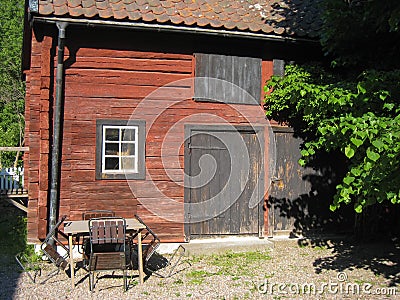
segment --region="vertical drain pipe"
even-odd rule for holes
[[[49,219],[48,228],[50,232],[56,224],[57,216],[57,209],[59,205],[59,189],[60,167],[60,159],[61,137],[62,108],[63,88],[64,83],[63,79],[64,73],[64,60],[65,36],[65,30],[68,24],[65,22],[58,22],[56,23],[58,30],[58,51],[57,58],[56,81],[56,90],[53,123],[53,140],[51,156],[50,192],[49,207]],[[52,241],[53,245],[54,241]]]

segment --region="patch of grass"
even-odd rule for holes
[[[181,280],[180,278],[176,280],[172,283],[174,284],[178,284],[176,285],[180,284],[179,285],[184,283],[182,279]]]
[[[274,275],[274,273],[270,273],[272,274],[264,274],[264,278],[267,279],[272,278]]]
[[[251,287],[249,290],[251,293],[259,292],[258,285],[256,283],[252,282]]]
[[[241,283],[232,283],[231,286],[233,287],[237,287],[241,286]]]
[[[360,285],[360,286],[364,284],[371,284],[371,283],[365,280],[359,279],[354,279],[354,283]]]
[[[254,275],[254,268],[250,266],[255,264],[259,264],[261,266],[263,262],[271,259],[271,256],[266,252],[259,251],[243,252],[234,252],[230,251],[225,253],[217,255],[212,255],[209,259],[208,264],[215,266],[220,267],[218,274],[224,275],[237,276],[247,276]]]
[[[193,270],[186,274],[186,277],[191,280],[188,282],[191,284],[199,285],[203,283],[206,277],[209,277],[215,275],[214,273],[211,273],[207,271],[201,270]]]
[[[245,276],[254,276],[254,269],[256,268],[260,269],[266,261],[272,259],[268,251],[260,251],[238,252],[229,251],[224,253],[205,256],[195,256],[190,258],[193,265],[195,261],[205,266],[203,270],[191,270],[184,274],[189,280],[189,284],[202,285],[207,277],[218,275],[230,276],[233,282],[241,279]],[[214,272],[204,271],[209,269],[210,266]],[[175,284],[181,284],[184,282],[180,280]]]
[[[307,248],[309,246],[308,242],[302,241],[298,244],[298,247],[302,249],[304,248]]]
[[[311,248],[318,251],[327,250],[327,246],[323,245],[318,245]]]
[[[181,296],[180,292],[176,292],[175,295],[176,297],[180,297]]]
[[[132,280],[134,281],[130,281],[129,284],[130,286],[134,287],[138,285],[139,283],[139,281],[137,280]]]
[[[185,275],[189,278],[193,278],[204,277],[215,275],[214,273],[211,273],[207,271],[203,270],[193,270],[189,272]]]
[[[235,252],[229,251],[219,255],[213,255],[212,257],[214,258],[214,262],[218,263],[222,261],[231,262],[232,262],[239,259],[244,260],[247,262],[257,261],[262,260],[270,260],[271,258],[268,253],[259,251],[243,252]]]
[[[195,278],[191,280],[190,279],[189,284],[196,285],[200,285],[204,283],[204,278]]]

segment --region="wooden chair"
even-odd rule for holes
[[[110,270],[123,270],[124,291],[127,291],[127,269],[125,247],[125,243],[126,223],[125,219],[116,217],[103,218],[95,218],[89,220],[90,250],[88,269],[89,273],[89,280],[90,290],[93,291],[94,285],[94,276],[95,272]]]
[[[45,239],[41,245],[41,249],[46,256],[57,268],[54,272],[50,273],[45,280],[40,283],[45,283],[49,279],[59,273],[60,270],[66,270],[69,266],[69,248],[60,241],[59,236],[63,236],[67,241],[68,238],[63,232],[59,230],[59,226],[65,221],[66,217],[65,214],[56,224],[52,229],[47,235]],[[66,254],[59,254],[57,247],[63,248]]]
[[[142,237],[142,245],[143,249],[142,253],[143,261],[143,265],[146,269],[146,265],[149,260],[150,260],[151,256],[155,253],[161,242],[157,235],[155,234],[153,230],[151,230],[149,226],[146,225],[141,218],[137,215],[135,215],[135,218],[146,227],[146,228],[141,231]],[[135,235],[131,236],[131,240],[133,244],[133,242],[137,235],[137,232]]]
[[[115,212],[111,210],[90,210],[82,213],[82,219],[85,220],[89,220],[93,218],[111,217],[115,217]],[[86,268],[88,264],[88,260],[90,249],[90,241],[88,237],[82,237],[81,247],[83,252],[79,251],[79,247],[78,248],[78,252],[82,254],[83,258],[83,264],[84,268]],[[80,243],[80,236],[78,236],[76,242],[79,246]]]

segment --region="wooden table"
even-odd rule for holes
[[[73,237],[79,235],[89,235],[89,220],[79,220],[77,221],[68,221],[64,222],[64,233],[68,235],[68,239],[70,255],[71,282],[72,288],[75,288],[75,283],[73,251]],[[142,229],[147,228],[135,218],[126,218],[126,232],[129,233],[133,232],[137,232],[138,258],[138,263],[139,281],[142,285],[144,276],[143,267],[142,253],[141,232]]]

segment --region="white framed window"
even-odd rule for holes
[[[96,144],[96,179],[145,179],[145,120],[131,120],[127,121],[119,120],[97,120],[96,125],[97,129]]]
[[[138,133],[139,129],[138,126],[103,126],[102,173],[120,173],[124,172],[133,173],[138,173]]]

